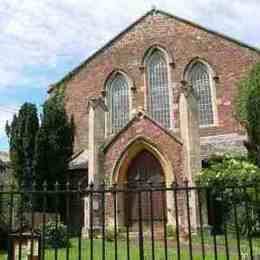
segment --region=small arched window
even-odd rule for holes
[[[147,67],[147,75],[148,83],[147,98],[148,112],[151,117],[167,128],[171,128],[170,111],[170,105],[169,88],[168,65],[166,58],[163,52],[158,49],[155,49],[148,58],[146,63]]]
[[[111,133],[115,133],[117,132],[126,125],[129,120],[129,87],[127,78],[123,74],[119,72],[112,76],[111,80],[109,80],[107,86],[108,96],[107,103],[109,111],[108,112],[109,116],[108,118],[109,128]]]
[[[213,103],[212,100],[212,90],[211,86],[212,82],[211,78],[211,74],[207,65],[199,61],[196,61],[191,67],[188,71],[188,75],[187,78],[190,83],[191,83],[193,88],[199,99],[199,118],[200,126],[206,126],[213,125],[214,123]]]

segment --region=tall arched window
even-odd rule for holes
[[[148,58],[146,63],[147,67],[148,91],[147,99],[148,111],[151,117],[155,120],[162,124],[164,127],[169,128],[171,127],[170,112],[170,105],[169,88],[168,65],[166,58],[163,52],[158,49],[155,49]]]
[[[212,92],[211,83],[212,85],[211,75],[209,69],[207,65],[199,61],[197,61],[192,65],[188,71],[188,75],[187,78],[188,80],[192,85],[199,99],[199,116],[200,126],[206,126],[213,125],[214,123],[213,103],[212,100]]]
[[[108,116],[109,124],[109,128],[111,133],[115,133],[119,131],[120,129],[126,125],[129,119],[129,87],[127,78],[121,73],[117,72],[116,74],[112,76],[111,80],[108,81],[107,89],[108,93],[108,97],[107,102],[109,110],[109,118]]]

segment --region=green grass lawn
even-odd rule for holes
[[[100,240],[96,240],[94,244],[94,255],[93,259],[98,260],[102,260],[102,244]],[[113,242],[106,242],[106,259],[109,260],[115,259],[115,251],[114,246],[115,246]],[[123,259],[127,260],[127,256],[126,243],[122,242],[118,242],[118,259],[123,260]],[[90,259],[90,245],[89,241],[84,240],[82,247],[82,259]],[[132,245],[130,249],[130,260],[139,260],[139,249],[137,245]],[[157,245],[155,252],[155,260],[165,260],[165,255],[164,250],[162,246]],[[70,259],[78,259],[78,253],[77,246],[78,246],[76,241],[73,241],[73,245],[70,251]],[[152,248],[145,244],[144,254],[145,260],[152,259],[152,254],[151,249]],[[169,248],[168,251],[168,259],[173,259],[177,256],[176,254],[176,250]],[[46,253],[46,260],[54,259],[54,251],[49,249]],[[59,254],[59,259],[66,259],[66,250],[61,250],[57,253]],[[181,259],[189,259],[189,255],[187,250],[183,250],[181,255]],[[214,255],[210,252],[208,252],[206,259],[213,259]],[[200,253],[194,254],[194,259],[198,259],[198,260],[202,259]],[[225,259],[223,254],[220,259]],[[236,259],[235,257],[232,259]]]
[[[201,251],[200,236],[193,236],[193,259],[198,260],[203,259]],[[209,236],[205,236],[205,243],[206,259],[209,260],[214,259],[213,241],[213,237]],[[69,249],[69,259],[74,260],[79,258],[79,243],[78,239],[71,239],[71,245]],[[86,239],[81,239],[81,259],[90,259],[90,241]],[[93,248],[94,255],[93,260],[102,260],[102,240],[95,238]],[[165,252],[162,240],[155,243],[155,260],[165,260]],[[106,241],[105,243],[106,253],[106,260],[115,260],[115,243]],[[130,246],[130,260],[139,260],[139,252],[138,241],[131,241]],[[217,237],[218,251],[218,260],[226,259],[224,244],[224,239],[221,235]],[[118,241],[118,260],[127,260],[126,241]],[[176,259],[176,242],[170,239],[168,242],[168,259]],[[235,238],[229,238],[230,254],[230,259],[238,259],[237,253],[236,242]],[[151,243],[148,239],[144,241],[144,254],[145,260],[149,260],[152,259]],[[181,245],[181,259],[190,259],[188,247],[188,243],[186,242]],[[51,249],[47,249],[44,251],[45,255],[45,260],[51,260],[55,259],[55,250]],[[59,260],[65,260],[67,255],[67,249],[58,249],[57,254]],[[6,253],[0,251],[0,260],[7,260]],[[242,248],[248,247],[248,240],[241,240],[241,244]],[[260,240],[253,241],[255,245],[260,244]]]
[[[0,250],[0,260],[4,260],[8,258],[7,257],[5,253],[5,252]]]

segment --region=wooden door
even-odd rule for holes
[[[152,182],[153,187],[161,187],[164,180],[162,167],[156,158],[148,151],[145,150],[140,153],[137,156],[131,163],[129,168],[127,177],[129,189],[135,192],[130,192],[126,198],[126,213],[127,220],[130,225],[139,220],[140,216],[140,211],[139,207],[141,208],[142,220],[145,221],[151,221],[151,196],[150,192],[144,191],[140,192],[141,200],[139,200],[138,195],[137,189],[141,190],[150,187]],[[163,208],[165,196],[164,192],[158,191],[154,191],[152,194],[153,216],[153,221],[161,221],[163,214]]]

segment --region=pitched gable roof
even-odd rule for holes
[[[172,18],[176,20],[190,25],[197,28],[218,36],[226,40],[230,41],[243,47],[259,53],[260,55],[260,49],[257,48],[232,37],[226,35],[222,33],[218,32],[194,22],[185,19],[174,15],[165,11],[153,8],[127,27],[108,42],[106,44],[91,55],[84,61],[70,72],[64,76],[61,80],[56,83],[49,86],[48,93],[52,92],[53,89],[58,86],[64,83],[76,74],[88,63],[98,55],[124,35],[126,33],[139,23],[144,20],[147,16],[156,14],[156,13],[167,16],[167,17]]]

